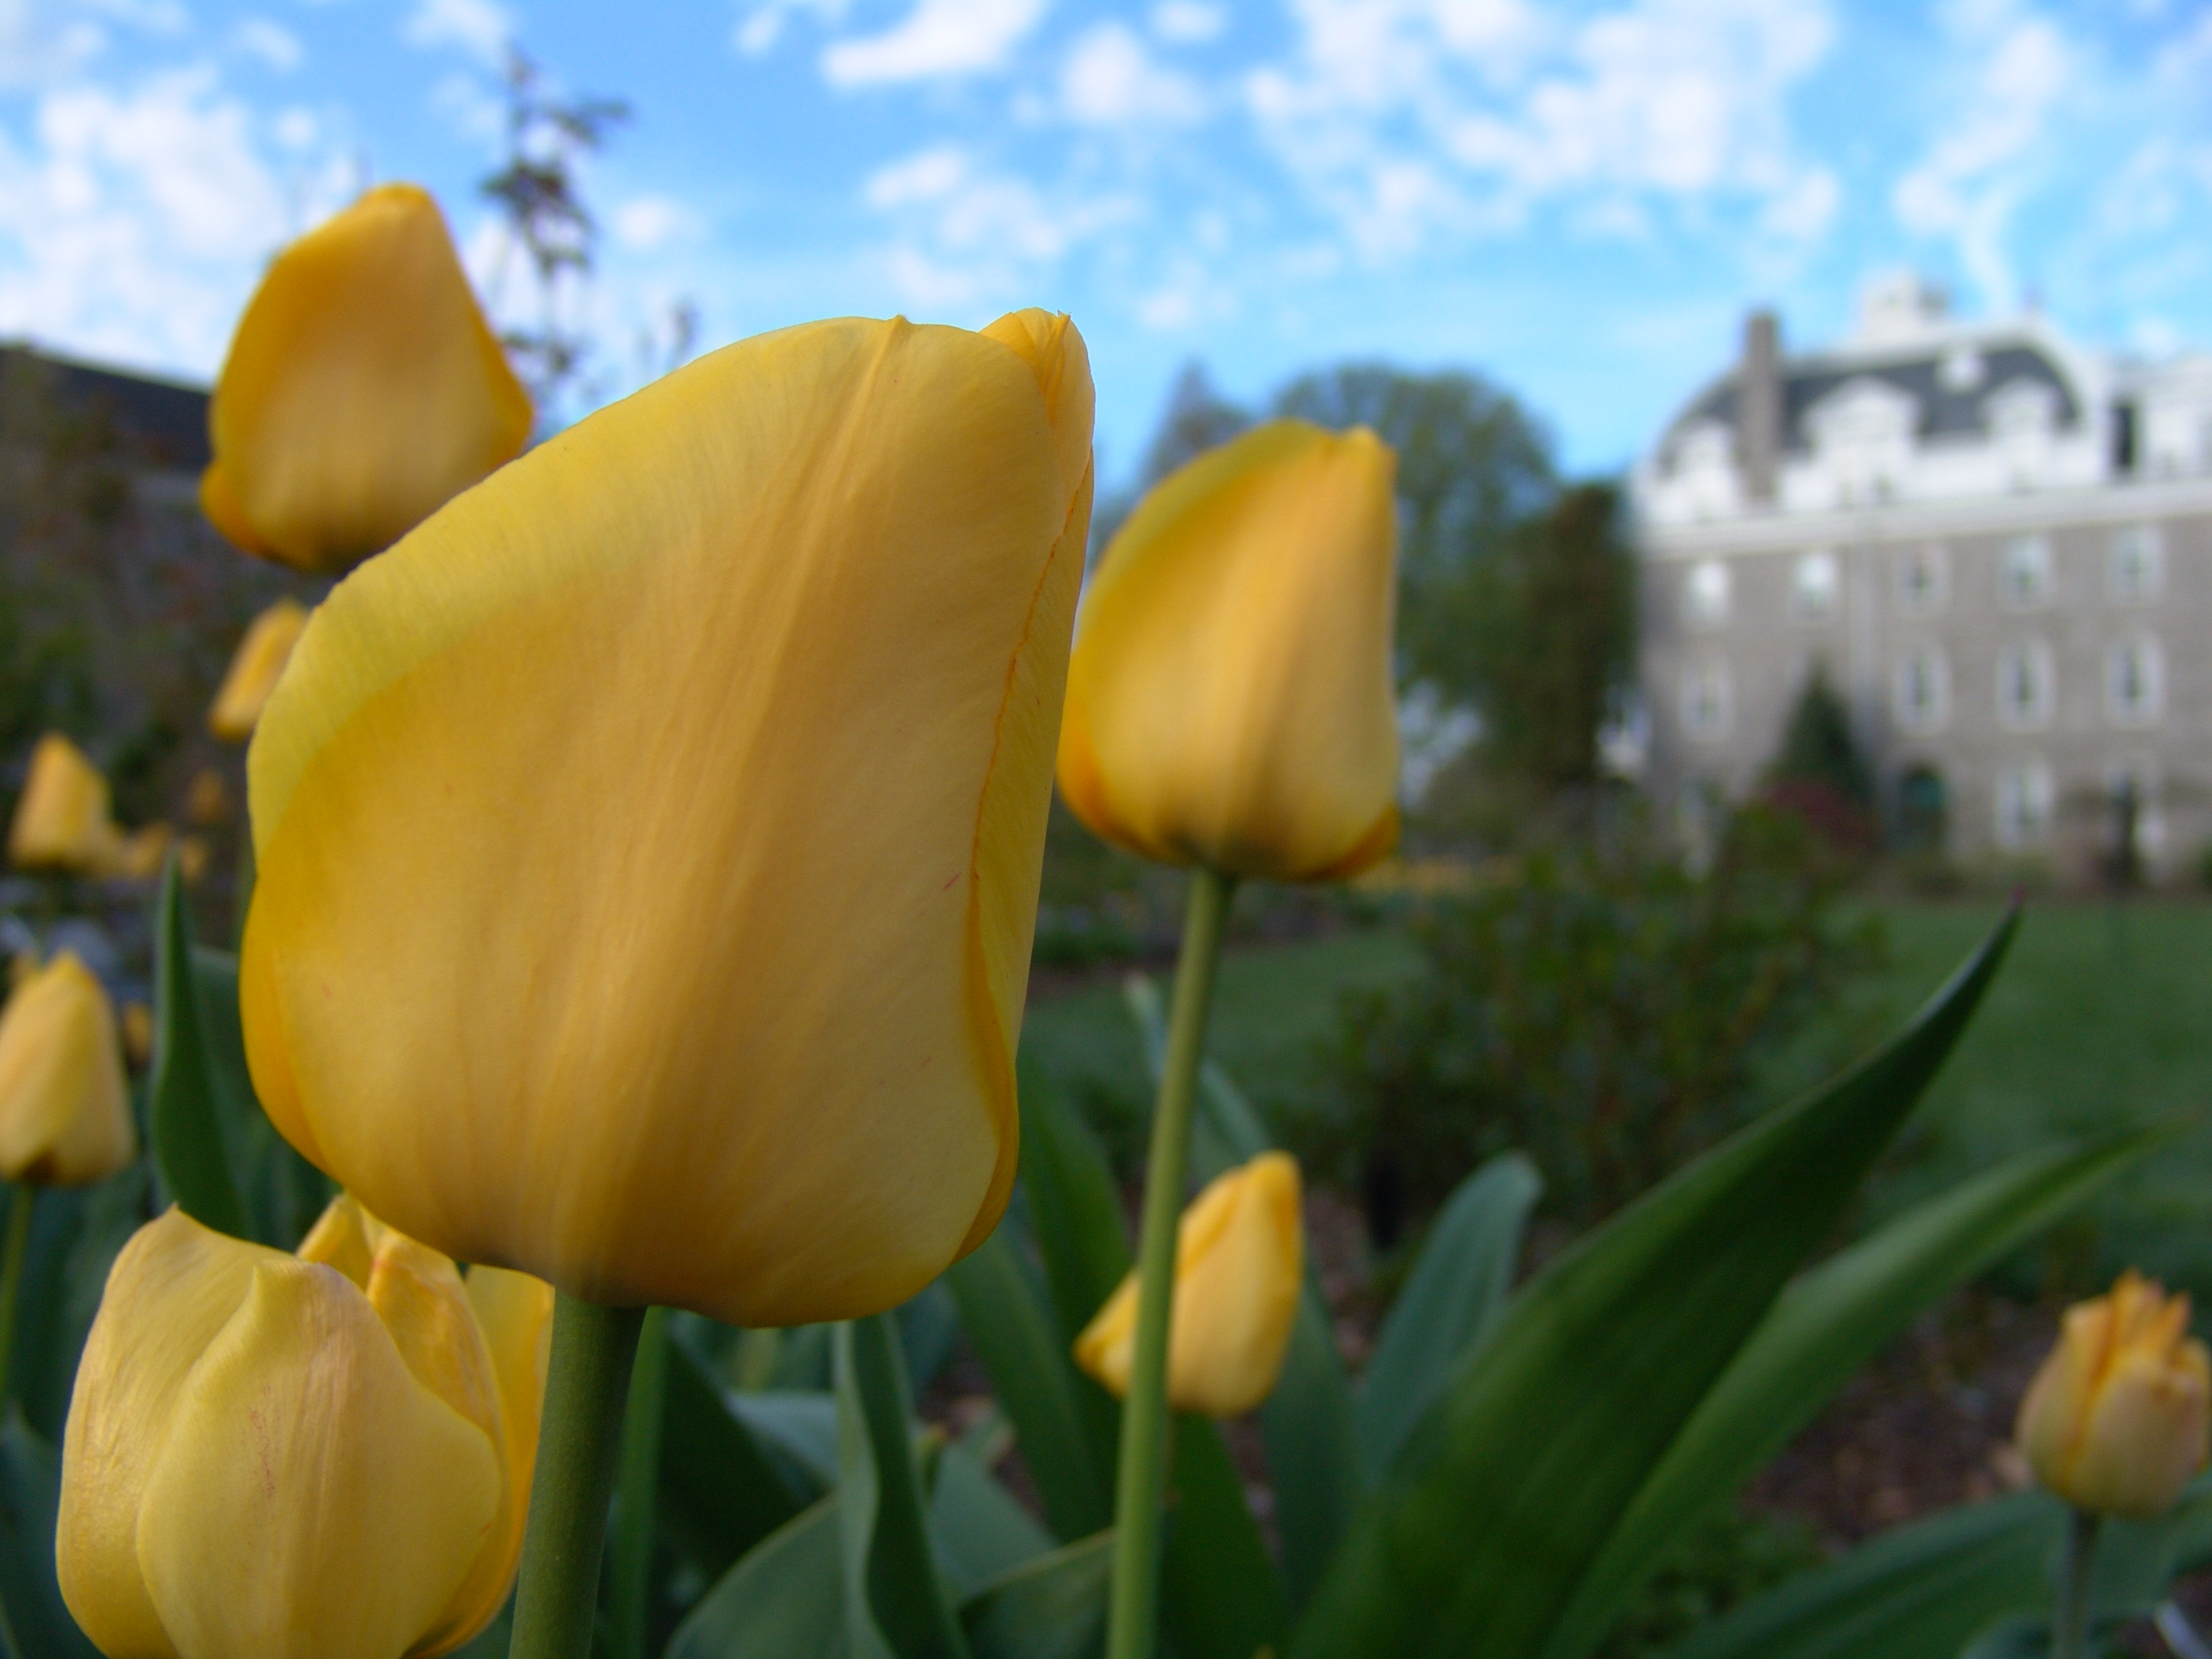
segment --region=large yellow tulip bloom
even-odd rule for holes
[[[1231,876],[1317,881],[1350,875],[1382,858],[1396,842],[1399,751],[1391,659],[1396,537],[1393,453],[1365,428],[1335,435],[1302,422],[1279,421],[1259,428],[1178,470],[1146,496],[1114,539],[1085,597],[1073,656],[1058,763],[1060,789],[1076,816],[1101,837],[1158,861],[1204,866]]]
[[[442,216],[432,198],[413,185],[380,185],[277,255],[241,319],[210,404],[213,459],[202,481],[202,505],[214,524],[239,547],[307,571],[338,572],[391,544],[451,498],[514,457],[528,439],[532,407],[478,307]]]
[[[550,1285],[495,1268],[472,1267],[465,1283],[450,1260],[377,1223],[342,1197],[294,1256],[210,1231],[175,1209],[140,1230],[115,1261],[77,1375],[64,1443],[56,1558],[64,1600],[93,1642],[117,1659],[174,1655],[179,1659],[409,1659],[452,1651],[486,1625],[507,1597],[519,1554],[537,1434],[552,1301]]]
[[[2188,1335],[2190,1300],[2185,1295],[2167,1298],[2160,1286],[2131,1272],[2124,1274],[2110,1294],[2077,1304],[2067,1310],[2059,1342],[2035,1377],[2020,1410],[2016,1441],[2042,1484],[2082,1510],[2148,1519],[2171,1510],[2191,1480],[2205,1467],[2212,1435],[2212,1358],[2203,1343]]]
[[[0,1177],[37,1185],[81,1185],[106,1179],[137,1157],[137,1134],[128,1098],[117,1020],[105,988],[73,952],[64,951],[14,987],[0,1015]]]
[[[209,728],[218,739],[240,744],[249,739],[260,714],[307,623],[308,611],[295,601],[283,599],[257,615],[242,637],[209,715]],[[219,775],[204,771],[194,779],[195,797],[204,795],[201,780],[211,780],[218,793],[222,786]]]
[[[1304,1266],[1301,1185],[1297,1164],[1286,1153],[1267,1152],[1212,1182],[1180,1218],[1169,1357],[1168,1397],[1175,1409],[1223,1418],[1254,1410],[1272,1393],[1281,1368],[1299,1301]],[[1139,1286],[1133,1270],[1073,1346],[1078,1364],[1117,1396],[1127,1395],[1133,1352]]]
[[[676,1305],[754,1327],[852,1317],[902,1302],[989,1233],[1006,1200],[1018,1151],[1012,1054],[1023,1007],[1066,659],[1090,506],[1092,392],[1083,342],[1066,319],[1025,311],[982,331],[848,319],[794,328],[726,347],[566,431],[487,481],[342,585],[318,610],[262,717],[248,759],[258,877],[242,951],[241,1002],[253,1079],[270,1118],[297,1148],[401,1229],[463,1259],[520,1267],[599,1304]]]
[[[10,829],[9,849],[11,862],[19,867],[58,869],[88,874],[107,874],[121,855],[122,836],[112,820],[109,787],[99,770],[76,744],[60,733],[48,732],[36,744]]]

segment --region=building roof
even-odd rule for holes
[[[1869,380],[1889,385],[1913,398],[1917,410],[1917,439],[1981,434],[1989,429],[1984,404],[1991,393],[2017,382],[2048,386],[2056,395],[2056,423],[2063,429],[2081,422],[2084,411],[2070,378],[2042,345],[2021,334],[1967,340],[1955,335],[1905,350],[1840,350],[1783,359],[1783,450],[1807,453],[1813,447],[1806,416],[1822,399],[1848,382]],[[1698,422],[1711,420],[1735,426],[1738,368],[1733,368],[1708,385],[1669,427],[1664,445]]]
[[[118,436],[141,459],[155,466],[198,472],[211,459],[208,428],[209,392],[204,388],[131,372],[75,362],[26,346],[0,346],[0,380],[12,380],[26,369],[42,377],[58,406],[72,413],[95,413],[112,422]]]

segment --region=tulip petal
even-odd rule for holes
[[[1395,538],[1392,453],[1364,428],[1338,435],[1287,420],[1271,423],[1192,462],[1150,494],[1114,539],[1087,594],[1071,665],[1060,757],[1060,787],[1073,811],[1103,837],[1162,862],[1201,864],[1232,874],[1295,880],[1335,878],[1380,859],[1395,842],[1398,741],[1390,658]]]
[[[242,742],[248,738],[306,623],[308,612],[295,602],[286,599],[267,608],[252,620],[237,648],[209,716],[210,732],[224,741]]]
[[[465,1291],[486,1344],[501,1396],[508,1501],[506,1534],[488,1546],[471,1583],[477,1593],[472,1602],[465,1592],[447,1612],[445,1622],[449,1633],[439,1644],[422,1648],[420,1659],[428,1659],[463,1644],[498,1612],[514,1578],[527,1518],[549,1362],[554,1293],[550,1285],[527,1274],[476,1264],[466,1275]]]
[[[135,1541],[142,1493],[169,1433],[175,1407],[195,1364],[246,1299],[258,1264],[286,1261],[282,1253],[217,1234],[173,1208],[138,1231],[117,1257],[79,1364],[64,1437],[64,1470],[57,1534],[57,1567],[62,1593],[71,1613],[100,1650],[116,1659],[177,1659],[147,1587]]]
[[[81,1185],[104,1179],[131,1162],[137,1148],[115,1017],[105,988],[73,953],[64,951],[14,990],[0,1018],[0,1176],[35,1185]]]
[[[592,1300],[678,1305],[754,1326],[848,1317],[902,1301],[994,1220],[1014,1162],[1012,1048],[1045,805],[1037,772],[1065,646],[1052,642],[1079,535],[1042,385],[1029,356],[957,330],[842,319],[769,335],[716,352],[539,447],[358,573],[318,610],[258,728],[249,766],[260,875],[246,937],[240,993],[255,1083],[276,1127],[399,1229],[461,1259],[525,1269]]]
[[[413,1377],[366,1298],[333,1270],[281,1258],[257,1263],[246,1301],[210,1346],[178,1398],[169,1439],[146,1481],[136,1538],[148,1589],[182,1659],[396,1659],[421,1638],[457,1590],[493,1523],[502,1484],[499,1461],[489,1439]]]
[[[59,733],[48,732],[35,747],[10,828],[9,857],[18,868],[49,867],[94,874],[105,873],[118,854],[121,840],[111,817],[110,793],[106,780],[78,747]]]
[[[212,522],[241,547],[312,571],[337,571],[391,544],[440,506],[518,453],[532,420],[529,402],[484,321],[436,204],[415,185],[380,185],[276,256],[240,321],[210,408],[210,426],[216,461],[202,480],[202,502]]]

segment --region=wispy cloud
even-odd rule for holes
[[[1014,48],[1042,19],[1046,0],[917,0],[906,17],[884,33],[837,41],[826,48],[822,59],[823,74],[834,86],[854,87],[967,75],[1003,68]]]
[[[515,33],[515,18],[498,0],[416,0],[402,27],[403,39],[419,48],[455,48],[486,64],[497,65]]]

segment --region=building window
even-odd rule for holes
[[[1897,586],[1899,610],[1908,616],[1930,617],[1942,610],[1948,596],[1948,550],[1939,543],[1900,550],[1896,558]]]
[[[2156,723],[2163,711],[2163,658],[2158,640],[2148,635],[2140,635],[2111,644],[2106,657],[2106,701],[2107,715],[2112,723],[2127,727]]]
[[[2012,730],[2036,730],[2049,724],[2055,700],[2055,677],[2051,650],[2046,641],[2033,639],[2006,648],[1998,658],[1996,690],[1998,718],[2002,724]]]
[[[1684,609],[1686,620],[1695,627],[1718,627],[1729,620],[1731,599],[1731,574],[1729,566],[1717,559],[1703,559],[1692,565],[1686,575],[1684,591]]]
[[[2161,539],[2156,526],[2145,525],[2124,527],[2112,532],[2107,549],[2106,583],[2108,597],[2116,603],[2136,603],[2155,599],[2162,586],[2163,564]]]
[[[1998,772],[1995,799],[1995,833],[1998,845],[2010,850],[2037,845],[2047,837],[2051,821],[2055,794],[2051,768],[2039,759],[2006,765]]]
[[[1999,585],[2002,597],[2010,607],[2021,610],[2039,608],[2050,602],[2053,587],[2051,552],[2048,538],[2041,535],[2022,535],[2009,539],[2002,549]]]
[[[1686,732],[1694,739],[1715,741],[1727,735],[1732,715],[1732,684],[1726,664],[1707,664],[1691,668],[1684,678],[1681,698],[1681,720]]]
[[[1899,661],[1896,679],[1895,707],[1898,723],[1905,731],[1919,732],[1938,729],[1948,719],[1949,690],[1948,660],[1939,649],[1919,648],[1908,651]]]
[[[1797,619],[1808,622],[1825,622],[1836,614],[1840,592],[1840,571],[1836,556],[1832,551],[1820,550],[1801,555],[1795,565],[1792,588],[1792,610]]]

